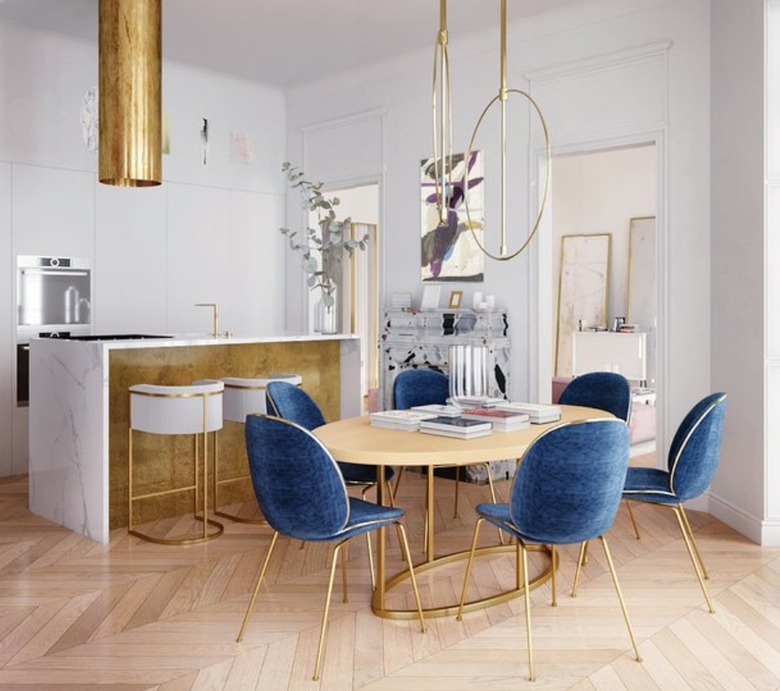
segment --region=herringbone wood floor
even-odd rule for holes
[[[465,616],[462,623],[452,618],[428,620],[428,633],[420,634],[418,623],[382,620],[372,615],[365,541],[357,541],[350,550],[350,600],[346,605],[335,592],[321,681],[310,681],[328,571],[329,547],[282,540],[271,565],[269,587],[263,588],[242,645],[234,642],[270,533],[265,527],[228,523],[223,537],[202,546],[166,547],[145,543],[116,531],[109,545],[100,545],[27,512],[27,481],[21,477],[0,483],[0,689],[94,689],[175,691],[191,689],[359,689],[367,691],[511,689],[709,689],[780,689],[780,550],[759,548],[707,515],[691,513],[691,519],[712,576],[709,586],[717,612],[708,614],[671,512],[638,505],[635,510],[644,538],[635,540],[624,508],[608,538],[645,662],[634,661],[601,550],[594,543],[577,599],[566,593],[573,574],[574,548],[562,550],[558,607],[549,607],[549,584],[531,594],[538,681],[528,683],[522,599]],[[475,522],[472,504],[486,500],[486,488],[462,484],[460,516],[453,519],[453,482],[437,479],[437,552],[466,548]],[[407,520],[415,554],[421,558],[423,480],[413,473],[405,474],[398,501],[408,508]],[[475,565],[474,591],[485,594],[514,579],[512,557],[498,556]],[[457,597],[462,583],[465,561],[437,574],[420,577],[423,600]],[[392,570],[401,567],[394,534],[388,549]],[[496,539],[495,531],[482,530],[485,543]],[[509,483],[498,483],[504,497]]]

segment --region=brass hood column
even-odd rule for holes
[[[161,116],[161,0],[100,0],[99,9],[99,178],[101,183],[129,187],[155,186],[162,183]]]

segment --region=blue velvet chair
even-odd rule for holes
[[[609,372],[592,372],[575,377],[566,387],[559,398],[559,404],[597,408],[609,412],[619,419],[628,422],[631,414],[631,387],[627,379],[620,374]]]
[[[582,406],[603,410],[628,423],[631,415],[632,396],[630,382],[621,374],[604,371],[588,373],[578,376],[571,381],[560,395],[558,403],[562,405]],[[587,562],[587,545],[577,566],[577,572],[575,576],[575,585],[578,579],[581,567]],[[630,504],[626,504],[631,520],[634,525],[635,521]],[[576,593],[576,585],[572,592],[573,597]]]
[[[695,404],[683,420],[676,432],[669,450],[667,469],[640,467],[629,467],[622,497],[628,502],[639,501],[673,509],[695,572],[710,612],[715,612],[703,581],[709,577],[682,503],[700,496],[710,485],[714,477],[718,464],[726,405],[726,393],[719,392],[707,396]],[[634,523],[637,539],[640,535]]]
[[[393,383],[393,409],[407,409],[417,406],[435,404],[446,404],[449,394],[449,377],[441,372],[429,369],[408,369],[398,374]],[[455,465],[455,488],[454,517],[457,517],[459,494],[459,467]],[[491,475],[489,464],[485,463],[488,482],[492,500],[497,501]],[[395,491],[397,492],[399,482],[396,482]]]
[[[266,391],[267,408],[268,412],[294,422],[310,431],[326,424],[323,414],[314,400],[301,388],[285,382],[269,382]],[[377,466],[343,462],[337,462],[346,483],[352,485],[360,485],[366,488],[376,485],[377,480]],[[394,472],[392,468],[387,467],[385,473],[386,482],[393,478]]]
[[[527,549],[529,544],[551,545],[552,573],[554,577],[557,560],[556,545],[581,543],[580,559],[588,540],[600,538],[636,658],[641,660],[605,536],[616,516],[625,480],[629,453],[629,435],[626,423],[615,419],[597,419],[554,427],[534,441],[523,456],[511,488],[509,503],[481,504],[476,507],[478,516],[462,591],[458,619],[462,617],[463,608],[481,524],[486,520],[517,539],[518,567],[522,564],[529,663],[529,680],[534,680]]]
[[[279,534],[300,540],[335,543],[313,678],[318,680],[336,567],[340,550],[353,537],[395,524],[400,537],[404,556],[409,566],[412,585],[423,632],[425,623],[405,531],[400,521],[405,512],[401,509],[382,506],[349,496],[339,467],[328,451],[314,435],[303,427],[282,418],[260,415],[249,415],[246,421],[246,441],[251,476],[257,500],[274,532],[237,638],[240,643],[251,614]],[[344,598],[346,602],[346,566],[342,555]]]

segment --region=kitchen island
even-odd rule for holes
[[[321,336],[309,335],[255,338],[151,338],[99,340],[33,339],[30,350],[29,485],[31,511],[102,543],[108,542],[110,530],[127,525],[127,444],[129,412],[129,387],[136,384],[188,385],[197,380],[230,377],[255,378],[279,372],[301,374],[304,388],[318,403],[328,421],[361,414],[359,338],[349,335]],[[138,490],[161,485],[190,464],[182,460],[191,454],[192,440],[185,437],[139,439],[138,453],[154,460],[136,483]],[[247,473],[242,425],[227,422],[219,435],[221,462],[225,464],[227,476]],[[165,503],[155,502],[138,517],[136,522],[184,514],[192,508],[191,496]],[[252,498],[247,482],[230,497],[237,501]]]

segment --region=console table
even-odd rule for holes
[[[398,309],[388,309],[382,315],[380,343],[379,408],[383,410],[393,409],[392,393],[394,378],[405,369],[430,368],[447,374],[449,370],[449,347],[453,345],[487,346],[489,353],[489,394],[494,397],[506,397],[509,374],[510,342],[508,335],[508,317],[506,311],[483,312],[463,309],[459,310],[446,309],[409,311]],[[490,465],[493,479],[501,479],[514,472],[514,461],[508,464],[500,461]],[[465,468],[467,479],[477,482],[487,481],[484,466]]]

